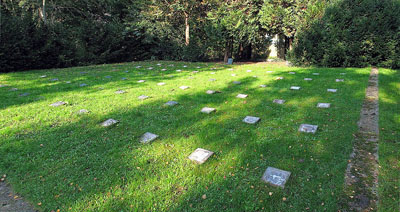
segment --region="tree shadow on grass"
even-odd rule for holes
[[[303,74],[289,75],[282,81],[269,81],[268,88],[255,87],[254,83],[261,83],[259,78],[240,78],[242,85],[235,85],[230,81],[220,94],[208,95],[204,91],[174,96],[181,105],[165,108],[163,100],[150,100],[126,111],[109,113],[101,117],[95,117],[90,114],[79,117],[78,121],[56,127],[48,126],[46,130],[5,138],[0,149],[1,155],[5,155],[0,164],[1,169],[6,171],[14,188],[33,202],[42,202],[41,211],[64,209],[96,211],[144,210],[163,211],[218,211],[222,210],[233,211],[274,210],[296,210],[309,208],[313,210],[337,209],[337,196],[343,181],[343,174],[351,148],[351,134],[355,131],[363,96],[368,75],[354,74],[361,80],[348,82],[358,91],[350,92],[349,84],[335,84],[332,77],[314,93],[310,83],[303,81]],[[285,189],[274,188],[260,181],[260,177],[268,166],[291,171],[292,175]],[[215,155],[203,165],[199,166],[187,160],[187,156],[198,147],[214,151]],[[301,134],[296,131],[303,122],[321,125],[316,135]],[[151,144],[143,145],[137,141],[144,132],[152,132],[161,136]],[[316,109],[314,103],[323,98],[334,103],[331,110]],[[246,115],[261,116],[261,122],[256,125],[248,125],[241,122]],[[98,123],[112,117],[122,122],[111,128],[101,128]],[[201,114],[200,109],[205,106],[212,106],[218,109],[215,114]],[[325,89],[332,85],[338,85],[340,94],[327,94]],[[288,100],[284,106],[271,103],[276,97]],[[302,86],[304,92],[290,91],[289,87],[294,84]],[[250,94],[246,100],[234,98],[239,93]],[[347,130],[347,122],[353,122],[355,126]],[[288,201],[281,201],[284,196]]]

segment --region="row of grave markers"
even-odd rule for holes
[[[291,174],[292,173],[272,167],[268,167],[262,176],[262,180],[272,185],[284,188],[285,185]],[[198,148],[193,152],[187,158],[198,163],[198,164],[202,164],[208,160],[215,152],[200,148]],[[144,144],[152,142],[160,136],[149,132],[147,132],[140,137],[139,141]],[[299,132],[311,133],[315,134],[318,128],[318,125],[301,124],[299,128]],[[259,117],[250,116],[246,116],[242,121],[248,124],[255,124],[261,120]],[[119,121],[113,119],[109,119],[101,123],[101,126],[105,127],[109,127],[119,123]],[[216,112],[216,108],[203,107],[200,112],[208,114]],[[318,103],[317,108],[330,108],[330,103]],[[52,104],[49,106],[58,107],[67,104],[67,103],[60,101]],[[175,101],[169,101],[164,105],[169,106],[174,106],[180,104]],[[284,104],[286,100],[276,99],[272,103],[280,104]],[[208,90],[205,93],[210,94],[220,93],[220,91]],[[245,94],[237,94],[237,98],[246,98],[249,96]],[[302,88],[298,86],[291,86],[290,90],[299,90]],[[86,109],[80,109],[79,114],[90,113]],[[150,97],[148,96],[142,95],[138,97],[141,101]],[[127,93],[123,90],[119,90],[114,93],[119,94]],[[180,86],[179,88],[183,90],[190,88],[189,86]],[[337,89],[327,89],[328,92],[337,92]],[[336,82],[343,82],[345,79],[336,79]],[[241,84],[241,81],[233,81],[234,84]],[[78,86],[83,87],[87,86],[87,84],[83,83]],[[307,81],[311,81],[313,78],[303,78]],[[162,82],[156,85],[162,86],[166,84]],[[283,80],[283,77],[277,77],[276,80]],[[144,83],[146,80],[139,80],[138,83]],[[58,77],[50,80],[53,81],[58,81]],[[5,87],[8,85],[0,85],[0,87]],[[260,87],[268,87],[265,85],[260,85]],[[295,72],[289,72],[289,74],[295,74]],[[319,75],[319,73],[313,73],[313,75]],[[149,71],[154,68],[148,67]],[[24,96],[30,94],[25,92]],[[271,73],[273,71],[267,71],[267,73]],[[41,78],[47,77],[45,74]],[[111,78],[111,76],[106,76],[106,78]],[[122,80],[127,80],[127,78],[122,78]],[[210,81],[215,81],[215,79],[210,79]],[[14,87],[14,91],[19,90]],[[137,66],[136,68],[141,68],[141,66]],[[181,72],[181,70],[176,70],[177,72]],[[247,70],[247,72],[251,72],[251,70]],[[232,74],[232,76],[236,76],[236,74]],[[214,72],[210,74],[216,74]],[[345,73],[341,73],[343,76]],[[70,84],[70,81],[66,82]],[[165,71],[166,69],[161,70]]]

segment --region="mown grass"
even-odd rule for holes
[[[347,161],[352,150],[353,134],[357,132],[357,124],[370,69],[341,69],[291,68],[278,64],[253,64],[226,66],[211,63],[144,62],[1,74],[0,83],[11,85],[0,89],[0,156],[0,174],[7,174],[7,180],[17,192],[33,203],[38,210],[85,211],[320,211],[338,211],[342,192]],[[293,173],[284,189],[273,187],[261,181],[261,177],[268,165]],[[198,165],[186,159],[198,147],[216,152],[205,164]],[[319,125],[318,131],[315,135],[299,133],[297,128],[303,123]],[[152,132],[160,136],[156,141],[145,145],[138,142],[144,132]],[[98,125],[109,117],[120,121],[119,125],[109,128],[103,128]],[[261,121],[255,125],[247,125],[241,120],[248,115],[261,117]],[[199,112],[205,106],[217,108],[217,113],[205,114]],[[48,105],[57,101],[67,101],[68,105],[54,108]],[[318,102],[332,103],[330,109],[315,108]],[[165,108],[164,103],[171,100],[179,101],[179,106]],[[212,96],[205,93],[209,88],[223,92]],[[285,99],[286,103],[282,106],[271,102],[275,99]],[[235,97],[239,93],[249,94],[248,98],[243,100]],[[88,109],[90,113],[82,116],[77,113],[81,109]],[[290,86],[302,86],[300,91],[289,90]],[[328,93],[327,88],[338,88],[338,93]],[[137,99],[142,94],[152,98],[142,101]],[[127,90],[126,94],[114,94],[119,89]],[[178,88],[183,85],[191,86],[187,91]],[[29,92],[30,96],[22,97],[18,94]],[[344,82],[334,82],[338,78],[344,78]],[[241,85],[235,85],[232,81],[242,81]],[[165,86],[157,86],[158,82],[166,82]],[[260,84],[267,84],[268,88],[259,88]],[[87,83],[87,87],[79,87],[80,83]],[[308,76],[314,81],[303,81]],[[284,80],[274,80],[281,75]],[[14,86],[19,91],[10,91]],[[51,82],[52,77],[60,80]],[[288,71],[296,71],[293,76]],[[143,79],[146,83],[136,83]],[[162,73],[161,68],[169,69]],[[315,71],[321,75],[314,76]],[[195,74],[191,71],[201,71]]]
[[[383,212],[390,211],[400,211],[400,105],[400,72],[395,70],[381,69],[379,79],[379,96],[380,100],[379,111],[380,120],[379,123],[380,127],[379,152],[379,163],[380,167],[379,172],[379,202],[380,200],[379,211]]]

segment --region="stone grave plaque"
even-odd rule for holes
[[[255,124],[260,121],[260,118],[259,117],[247,116],[243,119],[243,123],[244,122],[248,124]]]
[[[173,64],[168,65],[172,67],[175,65]]]
[[[17,91],[19,89],[17,88],[11,88],[10,91]]]
[[[174,106],[180,103],[176,102],[177,101],[168,101],[168,102],[164,104],[167,106]]]
[[[327,89],[328,92],[331,92],[336,93],[337,91],[337,89]]]
[[[144,80],[140,80],[136,82],[140,83],[144,83],[146,81]]]
[[[118,121],[113,119],[109,119],[101,123],[101,126],[105,127],[109,127],[114,125],[120,122]]]
[[[123,94],[127,92],[123,90],[119,90],[114,93],[116,94]]]
[[[293,74],[292,75],[297,73],[293,72],[289,72],[289,74]]]
[[[302,88],[298,86],[292,86],[291,85],[290,90],[299,90]]]
[[[167,83],[162,82],[161,83],[157,83],[158,86],[162,86],[166,84]]]
[[[285,102],[285,100],[280,99],[277,99],[273,100],[273,103],[280,104],[284,104]]]
[[[220,91],[211,90],[207,90],[206,93],[207,94],[211,94],[220,93]]]
[[[211,72],[210,74],[215,74],[215,72]]]
[[[187,86],[180,86],[179,88],[183,90],[185,90],[191,87]]]
[[[286,171],[271,167],[268,167],[263,175],[262,180],[274,186],[281,187],[283,189],[291,174],[291,172]]]
[[[142,135],[139,141],[144,144],[148,143],[156,139],[157,137],[158,139],[158,135],[148,132],[146,132],[146,133]]]
[[[216,111],[216,109],[214,108],[213,108],[206,107],[202,108],[201,112],[204,113],[209,114]]]
[[[336,82],[344,82],[344,79],[336,79]]]
[[[283,77],[277,77],[276,80],[283,80],[285,78]]]
[[[71,84],[71,81],[66,81],[66,84]]]
[[[234,76],[238,76],[235,74],[231,74],[231,76],[236,77]]]
[[[163,68],[165,69],[161,69],[161,71],[166,71],[168,69]]]
[[[141,68],[143,66],[136,66],[136,68]]]
[[[157,66],[161,66],[160,62],[159,64],[158,62]]]
[[[84,72],[80,72],[80,74],[87,74],[89,72],[82,71]]]
[[[121,80],[127,80],[127,78],[126,77],[122,77]]]
[[[209,79],[209,81],[216,81],[216,79]]]
[[[125,73],[129,73],[129,71],[125,71]]]
[[[48,75],[44,75],[40,76],[40,78],[46,78],[47,76]]]
[[[198,148],[187,158],[190,160],[194,161],[199,164],[202,164],[207,161],[208,158],[211,157],[214,153],[214,152],[200,148]]]
[[[233,81],[233,83],[238,85],[242,83],[239,81]]]
[[[259,86],[262,88],[266,88],[267,86],[268,85],[263,85],[265,84]]]
[[[176,72],[180,72],[183,71],[179,69],[177,70],[176,71]]]
[[[64,105],[66,105],[66,103],[62,101],[57,101],[59,102],[56,102],[52,104],[49,105],[53,107],[58,107]]]
[[[149,67],[148,70],[152,70],[153,68],[154,67]]]
[[[200,69],[202,68],[198,66],[198,67],[195,68]]]
[[[313,73],[313,75],[321,75],[318,73]]]
[[[78,86],[83,87],[87,86],[87,84],[85,83],[83,83]]]
[[[188,66],[186,65],[182,66],[185,68]]]
[[[273,71],[268,71],[265,73],[273,73]]]
[[[233,63],[233,58],[228,58],[227,64],[230,65],[234,64]]]
[[[113,77],[111,76],[105,76],[105,78],[109,79]]]
[[[346,73],[340,73],[340,75],[346,75]]]
[[[199,71],[194,71],[191,73],[199,73]]]
[[[19,96],[24,97],[30,95],[30,93],[21,93],[23,94],[19,94]]]
[[[318,128],[318,126],[316,125],[305,124],[301,124],[299,128],[299,131],[302,132],[315,134]]]
[[[253,71],[251,70],[247,70],[248,71],[245,71],[249,73]]]
[[[144,100],[148,98],[150,98],[148,97],[150,96],[142,95],[137,98],[140,100]]]
[[[227,69],[230,71],[231,71],[235,70],[232,68]]]
[[[305,81],[312,81],[312,78],[304,78]]]
[[[8,87],[9,85],[4,84],[0,84],[0,88],[4,87]]]
[[[240,98],[242,98],[243,99],[248,97],[248,95],[244,94],[239,94],[235,97]]]
[[[330,108],[330,103],[318,103],[317,106],[319,108]]]
[[[50,81],[54,82],[60,80],[58,78],[54,78],[50,80]]]
[[[254,75],[253,77],[256,78],[258,77]]]
[[[78,114],[84,114],[89,113],[89,111],[85,109],[82,109],[78,111]]]

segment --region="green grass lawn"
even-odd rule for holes
[[[33,203],[38,210],[85,211],[312,211],[338,211],[344,182],[344,174],[352,148],[353,134],[357,132],[357,123],[367,84],[370,68],[358,69],[289,68],[280,64],[253,64],[226,66],[210,63],[144,62],[0,74],[0,84],[7,84],[11,86],[0,88],[0,174],[7,174],[7,180],[17,192]],[[284,189],[273,187],[261,181],[262,175],[269,165],[292,173]],[[186,158],[198,147],[216,152],[206,163],[199,166]],[[399,97],[388,98],[388,105],[381,104],[381,116],[393,117]],[[386,142],[381,149],[386,155],[380,160],[397,161],[390,149],[397,142]],[[304,123],[318,125],[317,134],[298,133],[298,127]],[[140,144],[139,137],[146,132],[153,132],[161,137],[148,144]],[[394,124],[389,121],[380,122],[392,132],[383,133],[394,141],[396,128],[390,128],[399,121],[398,112]],[[247,115],[260,117],[261,121],[254,126],[241,122]],[[121,121],[116,127],[102,128],[100,123],[110,118]],[[218,112],[210,114],[199,113],[205,106],[216,108]],[[331,103],[331,109],[321,109],[316,107],[318,102]],[[66,101],[67,105],[59,107],[48,106],[56,101]],[[163,106],[169,100],[178,101],[179,105],[172,107]],[[274,98],[287,100],[283,105],[273,104]],[[247,99],[235,98],[238,93],[249,94]],[[213,95],[205,94],[209,89],[223,92]],[[289,90],[290,86],[302,86],[300,91]],[[79,109],[88,109],[90,114],[78,114]],[[145,100],[138,100],[140,94],[152,97]],[[337,93],[326,92],[329,87],[338,89]],[[119,89],[126,90],[126,94],[114,94]],[[184,85],[191,86],[186,91],[178,88]],[[387,79],[382,82],[390,81],[391,72],[387,71]],[[392,108],[392,112],[382,112],[385,107]],[[334,82],[338,78],[344,78],[345,82]],[[390,179],[394,176],[392,171],[385,179]],[[396,90],[393,83],[386,88]],[[24,97],[18,95],[27,92],[31,94]],[[165,86],[158,86],[159,82],[165,82]],[[284,80],[274,80],[281,75]],[[239,86],[232,81],[242,81]],[[83,83],[87,83],[87,87],[79,87]],[[306,77],[314,80],[303,81]],[[143,84],[137,80],[147,80]],[[391,168],[384,166],[389,173]]]
[[[400,211],[400,105],[400,72],[392,70],[382,69],[379,76],[380,90],[380,124],[379,162],[380,164],[379,190],[380,196],[380,211],[384,212],[389,211]]]

